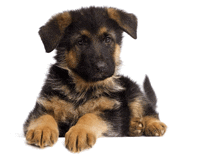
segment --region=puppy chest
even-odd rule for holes
[[[102,111],[107,110],[111,110],[116,109],[120,107],[120,102],[114,99],[113,99],[106,97],[100,97],[95,99],[91,99],[82,104],[78,106],[76,106],[76,104],[57,98],[59,97],[54,97],[49,100],[42,99],[38,99],[38,103],[42,105],[44,105],[43,106],[49,114],[50,114],[55,118],[57,122],[65,122],[69,121],[76,122],[79,118],[87,113],[101,112]]]
[[[82,116],[87,113],[98,112],[100,111],[116,109],[120,107],[120,102],[114,99],[113,99],[106,97],[99,97],[101,98],[91,99],[89,100],[85,103],[77,108],[77,110],[79,114],[79,116]]]

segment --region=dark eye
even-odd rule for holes
[[[87,37],[83,36],[82,37],[78,39],[77,43],[79,46],[88,45],[89,41],[89,39]]]
[[[78,45],[84,45],[85,41],[82,39],[78,41]]]
[[[107,36],[104,38],[104,42],[107,44],[110,44],[112,40],[111,37]]]

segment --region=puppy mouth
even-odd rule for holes
[[[101,62],[97,62],[92,68],[92,73],[90,75],[91,81],[101,81],[106,79],[107,78],[111,77],[114,73],[113,69],[110,67],[109,66],[107,63],[100,61]]]

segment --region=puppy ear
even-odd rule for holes
[[[132,37],[132,38],[137,39],[137,19],[135,15],[124,12],[124,11],[112,8],[108,8],[107,10],[109,18],[110,18],[117,22],[120,27]]]
[[[63,36],[66,28],[72,23],[72,19],[70,13],[68,12],[65,12],[58,14],[52,17],[45,25],[40,28],[39,33],[40,36],[45,48],[46,52],[48,53],[52,51],[56,48]]]

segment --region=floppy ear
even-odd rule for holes
[[[70,13],[68,12],[65,12],[58,14],[52,17],[45,25],[40,28],[39,33],[40,36],[45,48],[46,52],[48,53],[54,50],[57,46],[62,38],[66,28],[72,23],[72,19]]]
[[[137,39],[137,19],[135,15],[128,13],[124,12],[124,11],[113,8],[108,8],[107,10],[109,18],[110,18],[117,22],[120,27],[132,37],[132,38]]]

